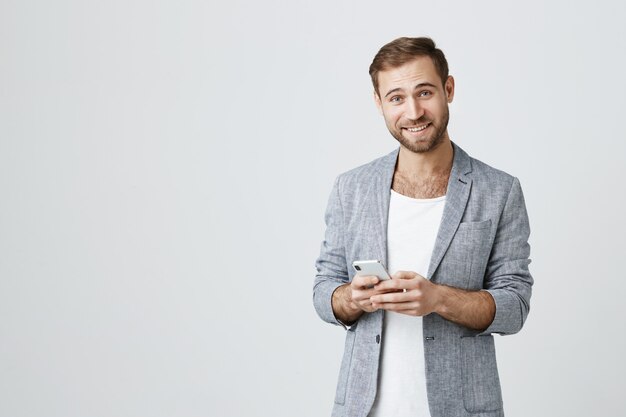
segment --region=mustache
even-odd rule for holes
[[[407,120],[408,123],[403,127],[415,127],[426,124],[427,123],[432,123],[432,120],[425,118],[421,118],[416,120],[408,119]]]

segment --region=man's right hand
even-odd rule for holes
[[[355,275],[350,284],[345,284],[337,288],[334,292],[332,298],[332,306],[335,317],[345,324],[352,324],[365,312],[372,312],[378,309],[373,307],[370,298],[374,295],[385,293],[389,291],[381,291],[373,288],[380,280],[375,276],[363,276]]]

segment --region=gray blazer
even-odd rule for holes
[[[495,417],[504,415],[492,333],[513,334],[521,329],[528,314],[533,280],[528,270],[530,249],[528,242],[529,224],[521,187],[517,179],[468,156],[461,148],[454,144],[454,161],[448,185],[446,202],[427,277],[433,282],[466,289],[484,289],[490,292],[496,303],[496,314],[492,323],[485,331],[480,333],[453,323],[434,313],[424,316],[423,327],[428,401],[432,417],[451,416]],[[362,259],[380,259],[386,264],[386,235],[391,183],[398,154],[397,149],[390,154],[341,175],[336,179],[329,201],[325,218],[327,228],[316,265],[313,300],[317,313],[327,322],[342,325],[333,314],[331,300],[333,290],[353,279],[352,261]],[[376,395],[384,310],[364,314],[355,325],[347,328],[344,351],[332,416],[364,417],[369,413]]]

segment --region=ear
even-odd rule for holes
[[[380,115],[383,115],[382,104],[381,100],[377,92],[374,90],[373,94],[375,103],[378,109]]]
[[[454,97],[455,83],[454,79],[452,76],[448,76],[444,86],[446,93],[447,98],[447,102],[450,103],[452,102]]]

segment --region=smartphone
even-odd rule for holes
[[[391,278],[382,263],[378,260],[358,260],[353,262],[353,266],[356,271],[356,274],[362,276],[375,276],[382,280],[392,279]]]

